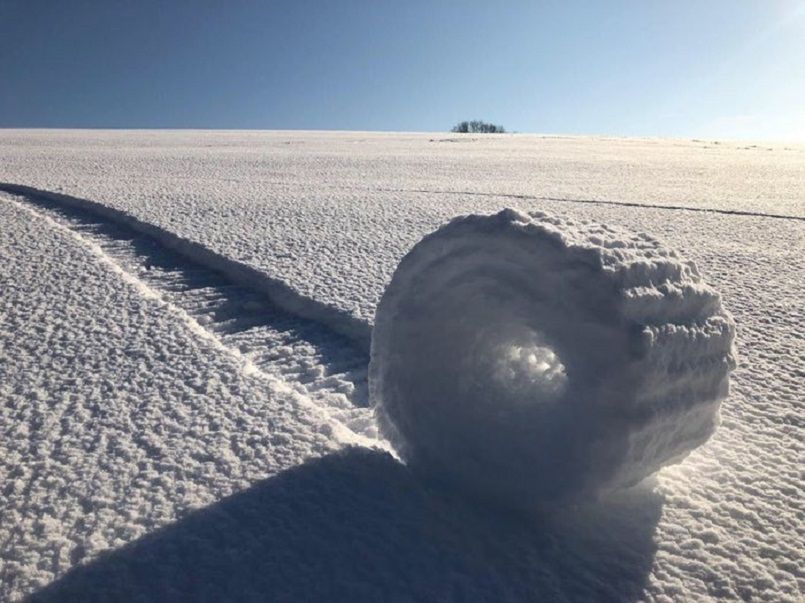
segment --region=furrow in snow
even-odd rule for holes
[[[95,201],[11,183],[0,183],[0,191],[22,196],[39,206],[84,211],[88,218],[87,228],[91,231],[94,223],[96,227],[102,228],[110,223],[121,228],[126,228],[136,234],[145,235],[156,241],[166,250],[174,253],[200,267],[224,274],[227,281],[267,295],[275,306],[300,318],[320,324],[333,331],[350,339],[368,355],[371,338],[371,326],[367,321],[357,318],[342,310],[301,294],[279,279],[270,276],[246,264],[231,259],[197,243],[181,237],[163,228],[143,221],[125,212]]]
[[[500,198],[507,198],[520,200],[543,201],[599,205],[605,205],[636,208],[647,208],[677,211],[715,213],[725,215],[748,216],[800,221],[805,221],[805,217],[791,215],[739,210],[723,209],[708,207],[694,207],[682,205],[672,205],[602,199],[594,199],[563,197],[540,196],[525,194],[488,192],[463,190],[429,189],[380,188],[373,189],[381,192],[406,193],[417,193],[445,195],[461,195]]]
[[[368,407],[366,379],[368,359],[362,348],[344,336],[314,322],[289,313],[276,306],[263,292],[234,283],[227,275],[204,266],[164,246],[157,240],[126,225],[102,220],[88,211],[55,202],[45,197],[25,196],[15,198],[18,204],[68,230],[76,237],[93,248],[97,254],[146,296],[157,297],[184,313],[194,330],[218,343],[228,351],[244,358],[247,368],[280,380],[325,411],[330,418],[357,435],[357,443],[377,444],[374,420]]]

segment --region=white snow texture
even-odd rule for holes
[[[0,235],[0,601],[607,601],[802,601],[805,588],[803,381],[805,367],[805,145],[714,141],[511,135],[436,137],[428,133],[0,130],[0,191]],[[587,220],[630,232],[648,232],[696,263],[735,319],[740,356],[715,434],[681,463],[662,469],[652,478],[589,504],[554,505],[551,513],[513,513],[422,479],[370,441],[377,436],[365,378],[377,306],[401,259],[425,236],[458,215],[496,213],[505,207],[546,212],[578,225]],[[532,338],[500,355],[491,373],[517,387],[549,392],[576,385],[568,354]],[[700,351],[697,340],[681,337],[688,319],[682,316],[657,336]],[[578,247],[589,246],[582,235],[562,225],[563,237]],[[629,247],[605,252],[628,262]],[[542,360],[547,378],[530,378]],[[662,316],[677,306],[669,292]]]
[[[472,215],[456,219],[425,238],[401,261],[379,305],[372,343],[370,390],[384,432],[415,469],[449,480],[486,497],[526,508],[548,501],[585,498],[635,484],[667,464],[676,463],[709,438],[717,424],[720,401],[728,395],[729,373],[734,367],[734,320],[722,309],[719,295],[702,281],[693,262],[686,262],[645,234],[632,234],[602,225],[506,210],[491,216]]]

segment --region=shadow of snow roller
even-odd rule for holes
[[[720,401],[728,395],[730,371],[735,367],[733,318],[722,308],[719,294],[703,282],[696,267],[646,234],[633,234],[602,225],[506,210],[495,215],[459,217],[421,240],[400,263],[378,307],[371,348],[370,391],[382,430],[412,469],[485,498],[522,508],[589,499],[635,484],[666,465],[677,463],[709,438],[717,424]]]

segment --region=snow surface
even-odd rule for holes
[[[190,509],[205,506],[249,484],[299,464],[307,458],[333,451],[337,445],[331,425],[283,382],[249,374],[247,362],[204,336],[193,320],[107,260],[102,251],[76,239],[70,232],[30,212],[5,195],[0,203],[0,288],[0,393],[0,474],[3,492],[0,510],[0,600],[13,599],[47,582],[72,565],[130,541],[182,516]]]
[[[495,212],[503,207],[587,216],[603,223],[620,222],[634,213],[595,204],[618,202],[789,215],[805,219],[802,185],[805,180],[805,145],[757,145],[746,143],[540,137],[521,135],[489,135],[484,137],[413,134],[248,132],[52,131],[0,130],[0,181],[27,185],[100,202],[273,276],[304,296],[344,310],[363,322],[366,345],[375,308],[397,261],[425,234],[458,214]],[[669,230],[668,215],[697,224],[706,217],[668,212],[655,212],[664,228],[636,226],[627,219],[626,227],[662,235]]]
[[[654,140],[317,133],[0,131],[0,181],[73,196],[59,204],[90,200],[108,211],[98,222],[149,231],[161,253],[184,252],[249,294],[273,294],[275,303],[298,317],[291,329],[261,315],[257,331],[229,332],[223,316],[206,325],[200,296],[168,290],[169,273],[149,281],[150,268],[116,257],[118,241],[51,213],[45,198],[28,191],[23,201],[0,200],[2,387],[0,458],[0,598],[16,599],[62,577],[40,595],[74,593],[79,600],[306,598],[495,599],[801,600],[805,570],[801,470],[805,319],[804,149],[796,146]],[[495,212],[506,206],[650,233],[697,264],[736,319],[740,359],[717,433],[680,465],[662,470],[655,481],[593,507],[563,509],[548,517],[520,517],[469,503],[423,485],[387,454],[360,448],[329,452],[373,435],[360,416],[360,377],[352,374],[355,354],[366,356],[375,307],[400,259],[427,233],[459,214]],[[264,341],[289,341],[261,355],[251,346]],[[353,337],[357,352],[347,352],[332,330]],[[344,416],[339,393],[355,406]],[[179,271],[192,281],[192,266]]]
[[[401,261],[379,305],[372,341],[369,387],[383,431],[413,469],[457,483],[466,490],[525,509],[592,497],[636,484],[665,465],[678,462],[709,438],[716,426],[720,401],[728,395],[729,373],[735,366],[733,319],[723,311],[718,294],[703,283],[695,266],[647,235],[624,232],[606,226],[504,210],[495,215],[458,217],[418,243]]]

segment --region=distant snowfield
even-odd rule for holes
[[[805,147],[787,144],[542,137],[356,133],[0,131],[0,187],[15,193],[0,196],[0,600],[38,593],[42,599],[247,599],[258,597],[382,599],[690,599],[801,600],[805,570],[801,483],[803,390],[805,375]],[[490,213],[505,206],[612,224],[653,234],[695,261],[737,320],[740,361],[716,436],[683,463],[615,501],[534,520],[474,506],[416,481],[384,451],[342,447],[368,444],[375,435],[362,384],[375,307],[398,261],[422,236],[457,214]],[[266,293],[280,306],[260,306]]]

